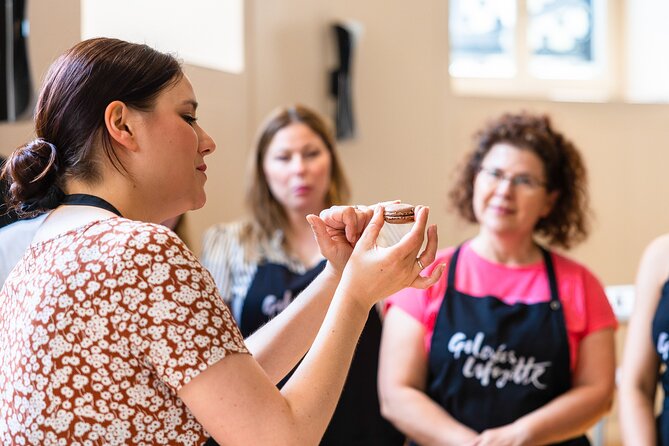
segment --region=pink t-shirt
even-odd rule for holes
[[[491,262],[481,257],[466,242],[461,250],[457,264],[455,286],[457,290],[472,296],[494,295],[507,304],[522,303],[531,304],[550,300],[550,290],[546,271],[543,260],[531,265],[519,267],[510,267]],[[601,284],[586,268],[576,262],[556,253],[551,253],[558,284],[559,297],[563,306],[570,350],[571,368],[575,368],[579,344],[584,337],[591,333],[604,328],[616,328],[617,322]],[[455,248],[449,248],[438,252],[435,261],[424,271],[428,275],[439,263],[445,263],[447,267],[440,280],[430,288],[426,290],[407,288],[388,298],[386,302],[386,310],[391,306],[398,307],[417,320],[426,328],[424,340],[426,352],[430,351],[431,341],[437,315],[443,301],[447,282],[448,265]]]

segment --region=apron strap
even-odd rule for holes
[[[107,210],[121,217],[123,216],[120,211],[109,202],[97,196],[92,195],[88,194],[68,194],[70,195],[65,195],[60,204],[69,205],[82,205],[95,207]]]
[[[455,280],[456,266],[457,262],[462,246],[463,245],[459,245],[454,252],[450,260],[449,264],[449,268],[447,282],[447,289],[451,289],[451,290],[455,289]]]
[[[546,249],[542,246],[540,246],[546,267],[550,290],[551,296],[551,308],[555,310],[555,309],[559,308],[559,295],[556,275],[552,259],[551,253]],[[555,301],[557,305],[553,304]]]

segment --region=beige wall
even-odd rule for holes
[[[394,198],[432,206],[432,220],[440,225],[441,246],[456,243],[473,232],[444,209],[445,195],[459,157],[469,146],[471,134],[488,118],[502,111],[526,109],[551,113],[557,126],[568,134],[584,152],[590,171],[592,199],[596,216],[591,238],[571,254],[588,265],[608,284],[632,282],[641,250],[654,236],[669,229],[669,213],[664,206],[666,168],[669,162],[669,105],[592,104],[455,97],[449,90],[447,74],[447,2],[436,0],[409,2],[397,0],[340,1],[246,0],[247,71],[241,75],[231,75],[197,67],[187,67],[201,104],[200,121],[218,142],[218,151],[209,162],[208,205],[189,216],[189,236],[198,250],[201,231],[215,222],[233,219],[242,214],[245,159],[256,127],[268,111],[279,104],[300,101],[330,115],[333,106],[326,93],[327,73],[334,63],[333,39],[327,24],[341,18],[358,20],[365,30],[355,55],[353,89],[360,136],[339,146],[354,192],[354,200],[361,203]],[[31,24],[30,48],[34,72],[39,79],[52,59],[79,39],[79,0],[59,0],[57,9],[47,0],[29,1]],[[5,153],[32,136],[30,123],[0,124],[0,152]]]

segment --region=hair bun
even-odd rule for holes
[[[36,138],[15,150],[6,162],[3,175],[10,184],[9,193],[9,207],[14,209],[20,214],[36,214],[46,210],[52,209],[59,205],[62,200],[63,193],[59,186],[60,175],[58,161],[58,151],[56,146],[43,138]]]

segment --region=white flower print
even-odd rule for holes
[[[0,379],[0,444],[60,445],[89,444],[203,444],[208,435],[176,396],[177,390],[210,365],[233,352],[246,352],[241,336],[208,274],[178,238],[161,226],[112,217],[32,246],[33,256],[19,265],[0,293],[0,356],[5,362]]]

